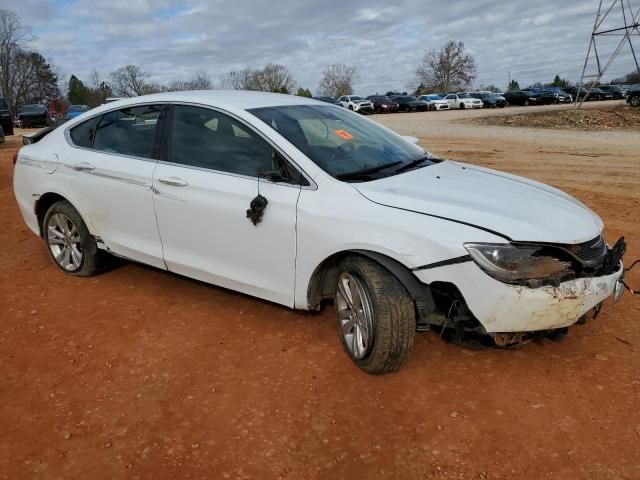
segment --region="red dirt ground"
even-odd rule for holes
[[[24,226],[13,197],[11,157],[18,139],[0,150],[0,479],[53,479],[108,478],[357,479],[484,478],[517,479],[640,479],[640,301],[628,295],[615,307],[608,303],[598,320],[573,328],[562,343],[531,344],[517,351],[469,351],[444,343],[434,334],[418,334],[409,363],[397,374],[375,377],[359,371],[341,350],[331,308],[316,315],[301,313],[133,263],[88,280],[63,276],[49,261],[43,243]],[[637,153],[610,159],[595,171],[586,167],[594,158],[560,155],[562,164],[551,163],[541,150],[517,144],[516,140],[478,142],[442,137],[431,141],[435,152],[548,181],[571,192],[604,217],[609,241],[624,233],[631,244],[628,258],[640,256],[639,194],[640,166]],[[518,161],[510,160],[506,153],[518,148]],[[638,272],[629,279],[640,285]]]

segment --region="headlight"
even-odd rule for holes
[[[543,255],[543,246],[517,246],[510,244],[467,243],[463,245],[477,265],[490,275],[499,280],[510,283],[522,280],[535,280],[561,278],[574,274],[570,262],[563,261],[548,255]]]

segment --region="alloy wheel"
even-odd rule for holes
[[[61,213],[55,213],[49,220],[47,227],[47,244],[56,262],[63,269],[71,272],[79,269],[82,263],[83,255],[80,233],[77,227],[70,218]]]
[[[342,273],[338,279],[336,300],[339,324],[344,341],[352,356],[357,359],[362,359],[370,353],[374,340],[374,327],[372,302],[366,288],[360,279],[349,273]]]

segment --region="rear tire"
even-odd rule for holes
[[[338,331],[343,347],[354,363],[364,371],[371,374],[382,374],[396,371],[406,362],[413,344],[416,327],[415,307],[411,298],[401,283],[388,271],[370,259],[355,256],[346,258],[340,265],[334,301],[336,310]]]
[[[631,96],[629,100],[630,105],[636,107],[640,107],[640,94],[635,94]]]
[[[64,273],[75,276],[91,276],[100,272],[106,264],[106,254],[98,249],[95,239],[90,233],[86,225],[77,211],[68,201],[60,201],[53,204],[47,211],[44,217],[42,226],[43,236],[47,246],[47,251],[54,264]]]
[[[460,109],[464,110],[466,108],[464,103],[460,103],[459,108],[460,106]]]

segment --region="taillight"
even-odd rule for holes
[[[14,166],[17,162],[18,157],[19,153],[19,150],[15,152],[13,156],[13,164]]]

